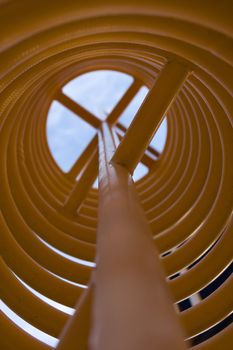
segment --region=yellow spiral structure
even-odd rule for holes
[[[1,300],[11,310],[28,323],[58,340],[56,348],[60,350],[84,349],[99,350],[145,350],[156,349],[231,350],[233,342],[233,328],[230,322],[218,332],[208,336],[202,341],[195,341],[198,337],[230,317],[233,307],[233,281],[231,275],[205,298],[182,311],[178,307],[185,300],[191,300],[229,268],[232,260],[233,244],[232,210],[233,204],[233,167],[232,94],[233,80],[232,1],[138,0],[83,1],[3,0],[0,4],[0,229],[1,244],[0,283]],[[61,90],[66,83],[80,74],[99,69],[117,70],[134,76],[134,83],[105,123],[66,100]],[[54,160],[49,150],[46,133],[46,122],[49,109],[54,98],[76,112],[97,129],[97,135],[69,173],[63,173]],[[47,350],[53,347],[29,334],[4,312],[0,314],[0,346],[1,350]],[[149,167],[149,173],[134,185],[130,176],[147,148],[166,112],[168,131],[165,148],[159,159]],[[142,84],[150,89],[149,94],[120,143],[113,132],[119,116]],[[35,294],[33,290],[56,302],[77,310],[72,316],[49,304]],[[99,163],[99,192],[91,187],[97,173]],[[81,260],[71,261],[57,251],[68,254]],[[80,181],[74,181],[80,172]]]

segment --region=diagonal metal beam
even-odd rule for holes
[[[148,155],[149,154],[144,153],[143,157],[142,157],[141,161],[145,166],[149,168],[149,169],[153,167],[153,166],[156,161],[157,160],[155,160]],[[116,129],[116,133],[120,141],[124,138],[123,137],[120,133],[118,133]]]
[[[153,147],[149,145],[147,149],[150,153],[156,157],[159,157],[160,156],[160,152],[158,151]]]
[[[76,114],[85,121],[89,124],[95,128],[99,128],[99,127],[101,124],[101,120],[98,119],[98,118],[88,111],[83,107],[64,94],[60,91],[56,97],[57,102],[58,101],[65,106],[70,110]]]
[[[160,152],[159,152],[153,147],[149,145],[147,148],[147,150],[155,156],[158,157],[160,156]],[[119,129],[123,132],[124,132],[124,135],[127,131],[127,127],[126,129],[121,123],[117,123],[116,126]]]
[[[168,62],[158,76],[154,86],[153,86],[143,103],[126,133],[124,138],[118,147],[112,159],[113,162],[123,165],[132,173],[143,155],[155,133],[159,127],[163,119],[165,114],[169,108],[184,82],[189,72],[188,68],[182,63],[176,61]]]
[[[135,80],[131,85],[129,88],[118,103],[117,104],[109,115],[106,121],[107,121],[109,125],[111,125],[115,124],[119,117],[132,100],[139,90],[142,85],[142,84],[139,80]]]
[[[97,150],[95,150],[90,159],[88,163],[81,174],[80,177],[76,183],[71,193],[66,200],[64,205],[60,211],[68,215],[72,216],[76,215],[78,210],[85,199],[91,186],[95,180],[98,174],[98,154]]]
[[[93,287],[91,283],[88,288],[84,290],[76,306],[76,309],[74,315],[70,316],[65,326],[60,335],[60,340],[56,348],[58,350],[73,350],[78,349],[82,350],[87,349],[88,343],[89,330],[91,321],[91,311],[92,301]]]
[[[94,151],[97,146],[97,144],[98,138],[96,134],[94,137],[83,152],[80,156],[66,175],[69,179],[74,181],[77,176],[82,170],[86,164],[87,160],[90,159],[90,158]]]

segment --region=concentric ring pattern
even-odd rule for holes
[[[49,151],[46,136],[46,118],[51,103],[64,84],[78,75],[91,70],[102,69],[114,69],[130,74],[151,88],[167,61],[176,60],[188,68],[190,73],[167,115],[168,129],[167,143],[161,156],[149,174],[136,184],[140,199],[154,235],[154,242],[161,255],[161,261],[167,276],[167,282],[177,306],[194,295],[199,295],[199,301],[178,314],[188,342],[195,349],[230,349],[232,342],[232,324],[227,326],[217,333],[202,341],[198,337],[230,317],[232,310],[232,277],[228,277],[204,299],[202,291],[228,269],[232,260],[233,234],[232,230],[233,184],[232,80],[233,74],[232,9],[232,1],[138,1],[124,0],[100,1],[91,5],[86,1],[23,1],[0,1],[0,78],[0,161],[1,179],[0,183],[1,217],[1,300],[13,311],[28,323],[53,337],[58,338],[69,316],[35,295],[28,287],[61,304],[74,308],[84,288],[88,283],[93,267],[95,253],[98,201],[98,191],[90,189],[77,217],[60,212],[75,183],[58,168]],[[29,334],[3,313],[1,317],[1,349],[50,349],[48,345]],[[59,253],[60,251],[77,258],[72,260]]]

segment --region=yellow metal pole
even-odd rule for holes
[[[67,174],[65,175],[71,180],[75,180],[75,179],[77,176],[86,165],[87,160],[90,158],[94,151],[97,146],[97,136],[94,136],[93,138],[84,151],[74,164]]]
[[[60,340],[56,348],[58,350],[86,350],[87,348],[89,332],[90,324],[90,320],[92,300],[92,296],[93,290],[91,284],[84,292],[77,304],[76,309],[74,315],[70,317],[67,323],[62,331],[60,336]]]
[[[160,156],[160,152],[159,152],[155,149],[149,145],[147,149],[147,150],[155,156],[158,157]],[[127,132],[127,128],[123,126],[119,121],[116,125],[116,129],[117,128],[120,130],[125,133]]]
[[[137,93],[142,85],[141,81],[135,80],[118,103],[109,115],[107,119],[107,122],[111,125],[115,124],[121,114]]]
[[[59,92],[59,93],[56,97],[57,100],[73,112],[79,116],[88,123],[92,125],[94,128],[98,128],[100,125],[100,120],[87,110],[76,102],[75,102],[70,98],[61,92]]]
[[[88,192],[89,191],[91,186],[95,180],[97,176],[98,166],[98,155],[97,151],[94,151],[89,161],[89,162],[83,171],[80,175],[80,177],[76,183],[70,195],[67,199],[61,211],[69,215],[75,215],[86,197]]]
[[[147,150],[151,153],[156,157],[159,157],[160,155],[160,154],[156,149],[149,145],[147,148]],[[127,132],[127,128],[123,125],[121,123],[117,123],[116,126],[116,128],[123,132],[125,134]]]
[[[99,219],[97,249],[97,255],[96,282],[93,309],[93,319],[90,343],[90,350],[129,350],[156,349],[177,350],[185,349],[182,332],[176,317],[161,268],[158,256],[153,243],[152,235],[143,211],[139,203],[138,197],[131,177],[127,169],[117,164],[109,163],[115,151],[115,146],[111,131],[105,123],[99,135],[99,155],[100,159],[99,170],[99,193],[100,197],[99,208]]]
[[[153,167],[155,162],[156,162],[155,160],[148,156],[148,154],[144,153],[143,157],[142,157],[141,161],[145,166],[149,168],[149,169]],[[122,134],[121,136],[116,130],[116,135],[118,136],[119,140],[122,140],[123,138]]]
[[[160,125],[164,117],[166,112],[170,106],[186,78],[188,74],[188,70],[186,66],[179,62],[175,61],[172,61],[167,63],[163,70],[160,73],[153,87],[147,96],[126,133],[125,137],[117,149],[113,157],[113,161],[127,167],[131,174],[141,159],[153,136]]]

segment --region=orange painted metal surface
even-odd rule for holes
[[[143,0],[119,0],[92,2],[67,0],[56,1],[0,1],[0,250],[0,293],[1,301],[29,324],[58,339],[58,350],[88,349],[101,350],[128,349],[163,349],[191,347],[196,350],[232,350],[233,327],[229,325],[217,334],[192,347],[192,340],[228,317],[233,308],[232,277],[227,278],[224,283],[204,299],[184,311],[173,311],[172,302],[176,305],[202,290],[218,277],[232,263],[233,231],[232,223],[233,145],[232,116],[233,100],[232,17],[233,1]],[[107,123],[116,131],[119,125],[119,117],[143,83],[152,91],[129,129],[121,139],[116,154],[111,139],[100,155],[100,192],[90,187],[96,175],[99,146],[95,136],[68,174],[63,173],[54,160],[48,147],[46,132],[47,114],[52,101],[56,99],[77,114],[96,129],[103,144],[102,121],[61,93],[61,89],[69,81],[80,74],[99,69],[114,69],[134,76],[134,82],[107,118]],[[0,349],[45,350],[53,348],[37,339],[15,324],[4,312],[0,314]],[[168,132],[165,148],[156,161],[146,158],[144,151],[166,111]],[[139,161],[146,161],[150,172],[134,185],[128,171],[132,172]],[[54,307],[32,293],[27,285],[52,300],[77,310],[72,316]],[[73,261],[60,254],[58,250],[82,260]],[[96,262],[96,268],[84,265],[85,261]],[[109,162],[112,157],[118,164]]]

